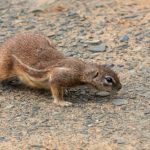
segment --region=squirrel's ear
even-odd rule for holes
[[[88,68],[90,69],[85,70],[84,76],[84,80],[88,82],[90,82],[99,75],[98,69],[96,68]]]

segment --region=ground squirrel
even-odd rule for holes
[[[116,92],[120,90],[122,86],[116,73],[110,69],[97,64],[91,63],[87,63],[77,58],[70,57],[66,57],[56,49],[55,45],[48,38],[42,34],[38,33],[26,33],[21,33],[14,36],[5,41],[0,48],[0,80],[4,80],[8,78],[16,76],[25,84],[32,87],[37,88],[51,89],[52,94],[54,99],[54,103],[63,106],[69,106],[73,103],[64,101],[63,96],[63,90],[68,87],[72,87],[80,85],[91,85],[97,89],[100,90],[112,92]]]

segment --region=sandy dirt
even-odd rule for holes
[[[0,84],[0,150],[150,150],[150,58],[150,0],[128,0],[124,1],[120,0],[82,0],[78,1],[74,0],[40,0],[36,1],[26,0],[0,0],[0,43],[4,42],[7,38],[19,32],[36,30],[44,33],[57,44],[58,49],[68,56],[77,57],[89,62],[95,62],[108,65],[119,74],[123,87],[121,91],[115,96],[108,96],[104,97],[99,91],[85,87],[81,87],[70,89],[68,93],[65,95],[65,99],[74,103],[73,107],[61,107],[55,106],[52,102],[52,97],[50,91],[29,89],[23,85],[16,79],[5,81]]]

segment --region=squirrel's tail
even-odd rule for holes
[[[50,70],[46,69],[42,69],[44,70],[38,69],[36,69],[27,65],[20,60],[17,56],[13,55],[12,56],[15,60],[16,61],[17,61],[24,71],[31,75],[35,76],[39,76],[38,77],[42,75],[44,74],[42,73],[46,73]]]

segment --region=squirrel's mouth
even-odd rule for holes
[[[112,90],[114,91],[110,91],[110,95],[113,95],[111,96],[116,95],[118,94],[118,90]]]

